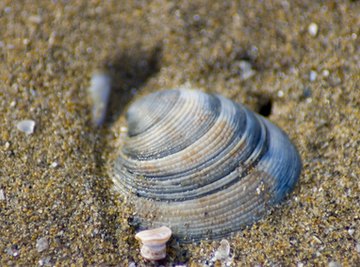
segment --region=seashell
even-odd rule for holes
[[[278,203],[294,188],[301,171],[301,162],[298,152],[285,133],[266,119],[254,113],[243,106],[221,96],[209,94],[200,91],[181,88],[157,92],[144,97],[131,105],[127,112],[128,132],[111,170],[111,174],[115,187],[119,191],[134,205],[141,227],[157,227],[166,224],[180,240],[186,242],[194,240],[221,238],[239,230],[259,219],[264,215],[271,205]]]
[[[19,131],[23,132],[27,135],[31,135],[34,131],[35,125],[36,124],[34,120],[21,120],[23,121],[19,121],[16,126]]]
[[[166,243],[170,238],[173,232],[167,226],[163,226],[158,228],[142,231],[136,234],[135,238],[141,242],[141,249],[140,253],[145,259],[152,260],[160,260],[166,258]]]
[[[96,71],[91,78],[91,83],[88,89],[88,93],[91,99],[92,103],[92,123],[96,126],[100,126],[104,123],[106,115],[108,103],[111,91],[111,77],[106,72]]]
[[[226,239],[222,239],[220,243],[220,245],[216,251],[215,250],[214,256],[211,260],[215,262],[218,261],[225,263],[229,262],[230,263],[231,263],[230,252],[230,244]],[[224,264],[224,266],[231,265],[229,264]]]

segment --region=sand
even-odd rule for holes
[[[360,1],[354,1],[217,1],[49,1],[18,1],[2,0],[0,6],[0,266],[44,266],[145,266],[150,264],[141,259],[132,219],[134,210],[114,192],[106,168],[117,135],[113,130],[125,108],[134,98],[158,90],[187,84],[205,91],[220,93],[263,114],[286,131],[298,148],[303,161],[303,170],[297,187],[281,206],[275,208],[263,220],[227,239],[231,247],[232,266],[355,266],[360,264],[360,42]],[[91,104],[87,92],[91,75],[97,69],[105,70],[113,77],[114,85],[106,123],[100,128],[93,127],[91,120]],[[166,265],[183,264],[189,266],[222,265],[210,261],[221,241],[204,241],[199,244],[180,245],[173,239],[169,244],[169,256],[161,264]],[[17,123],[25,118],[35,121],[34,133],[28,135],[18,130]]]

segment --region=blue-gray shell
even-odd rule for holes
[[[294,188],[301,171],[301,162],[298,152],[285,133],[266,119],[254,113],[243,106],[219,95],[208,94],[198,90],[182,89],[161,91],[151,94],[133,103],[127,111],[128,133],[111,172],[115,187],[119,191],[133,204],[138,218],[143,228],[167,225],[181,241],[221,238],[241,229],[262,217],[271,205],[278,203]]]

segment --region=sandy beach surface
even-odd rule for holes
[[[360,1],[271,0],[267,1],[164,1],[96,1],[19,1],[1,0],[0,5],[0,266],[175,266],[304,266],[360,266]],[[185,85],[209,92],[220,93],[266,116],[284,130],[297,146],[303,162],[303,169],[298,185],[280,206],[275,208],[262,220],[228,238],[231,248],[228,263],[212,260],[221,240],[182,245],[173,238],[169,243],[167,259],[159,263],[148,263],[141,258],[132,220],[135,212],[113,189],[107,166],[113,155],[119,127],[124,124],[121,117],[129,103],[140,96],[158,90]],[[105,124],[95,128],[91,121],[91,102],[87,92],[92,74],[97,70],[106,71],[113,81],[111,98]],[[19,122],[27,119],[35,122],[34,131],[28,134],[18,129]]]

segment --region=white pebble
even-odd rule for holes
[[[300,262],[298,262],[297,265],[297,267],[304,267],[304,263]]]
[[[318,25],[315,23],[310,23],[310,25],[308,27],[308,32],[311,36],[315,37],[317,35],[318,31]]]
[[[240,76],[242,80],[246,80],[254,76],[256,72],[252,69],[252,66],[250,62],[244,60],[240,60],[242,61],[239,61],[238,65],[241,71],[241,72]]]
[[[329,261],[328,267],[341,267],[341,264],[335,261],[331,261],[330,263]]]
[[[349,235],[353,235],[355,231],[355,229],[352,228],[348,229],[348,231]]]
[[[317,72],[312,70],[311,72],[310,70],[309,76],[309,80],[312,82],[316,80],[317,76]]]
[[[5,150],[9,149],[10,145],[10,142],[6,142],[4,148],[5,146]]]
[[[46,237],[42,237],[42,238],[37,239],[36,246],[37,251],[40,252],[47,250],[49,246],[48,241]]]
[[[256,192],[259,196],[261,193],[261,188],[259,187],[256,188]]]
[[[356,250],[359,254],[360,252],[360,243],[357,243],[355,247]]]
[[[3,189],[0,189],[0,201],[4,201],[6,198],[5,197],[5,193]]]
[[[43,258],[38,261],[39,265],[42,266],[48,265],[51,260],[51,259],[48,255],[48,257]]]
[[[51,163],[50,166],[52,168],[56,168],[58,165],[59,164],[55,161]]]
[[[217,260],[224,261],[228,260],[228,259],[230,252],[230,246],[229,242],[225,239],[224,239],[222,240],[221,240],[219,248],[217,249],[215,253],[214,258],[215,262]]]
[[[322,75],[325,77],[328,77],[330,74],[329,70],[326,69],[322,71]]]
[[[281,90],[280,89],[277,93],[278,98],[279,97],[283,97],[284,96],[284,92]]]
[[[23,121],[19,121],[16,126],[18,130],[25,133],[25,134],[29,135],[33,133],[35,126],[35,121],[31,120],[21,120]]]
[[[14,246],[6,248],[5,251],[8,255],[15,257],[19,256],[20,254],[20,253],[16,245],[14,245]]]
[[[41,24],[42,22],[43,21],[41,16],[37,15],[30,15],[28,18],[31,23],[37,24]]]
[[[127,133],[128,132],[128,128],[124,126],[121,126],[120,128],[120,132],[123,133]]]
[[[92,114],[92,118],[94,125],[98,126],[102,125],[105,119],[109,99],[111,90],[111,77],[107,74],[103,72],[96,72],[92,75],[91,82],[90,86],[88,91],[93,103]]]

